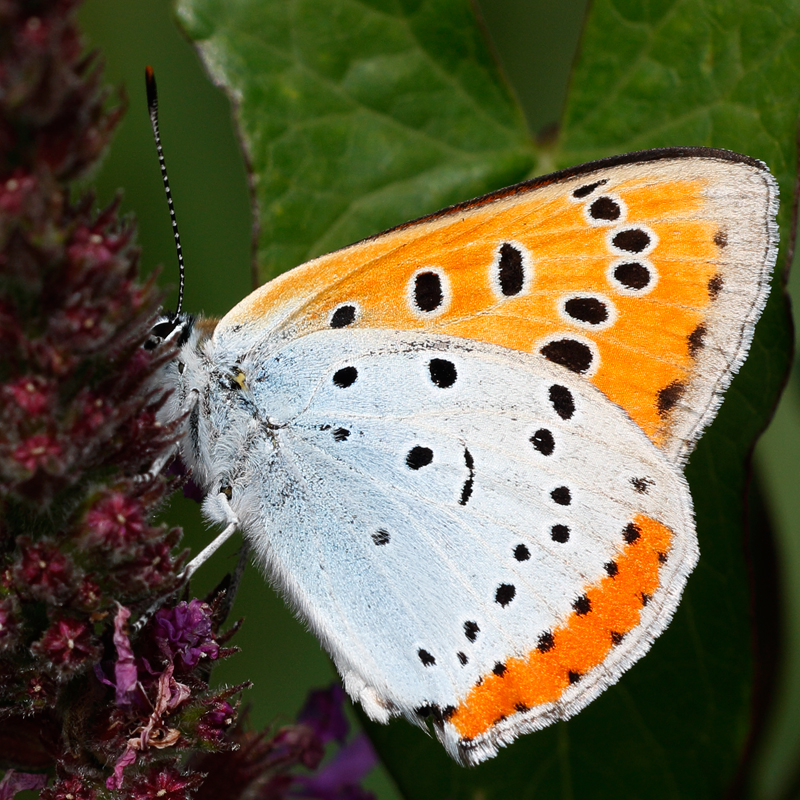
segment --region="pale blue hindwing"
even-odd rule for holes
[[[567,618],[583,588],[605,576],[604,566],[624,548],[623,527],[638,513],[655,518],[675,531],[675,545],[662,572],[662,586],[643,611],[642,624],[589,679],[571,688],[554,716],[573,714],[612,682],[646,650],[671,617],[697,555],[690,496],[679,467],[667,461],[628,416],[584,379],[538,356],[451,337],[371,329],[321,331],[272,347],[268,338],[253,346],[253,331],[219,330],[204,349],[211,376],[199,402],[202,449],[197,473],[206,477],[209,514],[215,516],[213,498],[224,485],[232,487],[231,505],[268,574],[328,648],[350,691],[377,720],[401,713],[418,722],[415,708],[457,706],[477,680],[509,657],[531,652],[541,635]],[[513,599],[502,605],[496,595],[502,585],[515,587]],[[553,527],[566,526],[569,539],[557,542]],[[243,372],[243,390],[223,375]],[[560,412],[553,400],[552,386],[562,387]],[[565,415],[564,392],[571,398],[573,412]]]

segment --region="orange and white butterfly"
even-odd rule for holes
[[[777,246],[777,185],[762,162],[726,151],[687,148],[645,151],[591,163],[511,187],[409,223],[300,266],[256,290],[217,323],[167,314],[153,336],[179,343],[179,355],[164,371],[164,381],[175,390],[164,413],[169,420],[189,412],[180,455],[208,494],[203,507],[209,520],[243,532],[269,577],[329,651],[349,693],[375,721],[401,715],[419,725],[432,716],[436,733],[452,757],[464,764],[480,763],[519,735],[573,715],[621,677],[668,625],[698,556],[691,497],[681,469],[744,358],[766,298]]]

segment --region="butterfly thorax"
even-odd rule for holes
[[[180,457],[192,474],[194,481],[208,493],[217,493],[226,481],[219,455],[215,452],[222,433],[231,427],[241,427],[242,421],[230,419],[231,411],[238,408],[241,417],[242,377],[234,359],[220,359],[215,350],[213,334],[218,320],[183,314],[178,315],[168,314],[159,319],[147,344],[148,349],[172,345],[178,348],[176,356],[162,367],[161,383],[170,392],[159,414],[164,425],[182,419],[183,425],[179,445]],[[253,417],[252,407],[244,417]]]

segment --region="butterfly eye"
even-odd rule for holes
[[[185,363],[181,361],[177,362],[178,373],[182,375],[185,369]]]

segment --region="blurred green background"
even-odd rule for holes
[[[100,203],[108,202],[120,188],[124,189],[123,210],[137,216],[144,274],[163,265],[161,283],[168,291],[166,304],[174,303],[176,276],[174,247],[145,105],[143,75],[145,63],[154,66],[159,84],[161,128],[188,269],[185,308],[214,316],[223,314],[252,289],[250,194],[241,153],[234,133],[228,99],[209,82],[196,52],[175,26],[169,0],[88,0],[79,14],[89,43],[101,50],[109,83],[124,90],[130,107],[94,183]],[[800,797],[800,777],[796,755],[800,750],[800,500],[797,485],[800,463],[800,387],[792,380],[770,428],[756,449],[757,478],[775,531],[784,602],[783,670],[766,746],[761,754],[753,796],[763,799]],[[247,570],[233,614],[247,619],[235,641],[244,651],[217,668],[213,677],[220,682],[254,681],[255,687],[244,699],[253,703],[252,722],[257,726],[292,721],[310,687],[330,683],[335,673],[314,637],[304,631],[254,569]],[[565,0],[557,4],[540,0],[482,0],[479,4],[493,45],[522,106],[533,136],[545,142],[558,122],[586,8],[586,0]],[[164,517],[169,523],[184,526],[187,545],[196,551],[211,538],[196,504],[176,497]],[[200,597],[235,565],[237,542],[232,542],[196,578],[194,591]],[[383,799],[393,796],[386,778],[373,784]]]

